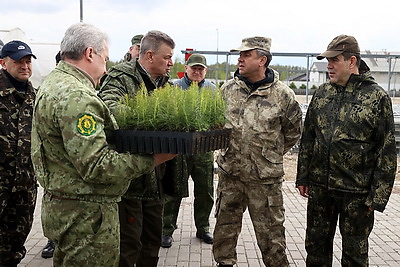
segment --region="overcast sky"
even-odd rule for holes
[[[317,53],[322,52],[333,38],[341,33],[357,37],[361,50],[400,52],[400,2],[392,0],[369,1],[351,0],[324,1],[318,0],[228,0],[202,0],[198,1],[180,0],[83,0],[83,21],[94,25],[106,32],[110,38],[110,59],[120,60],[129,47],[131,36],[151,30],[160,30],[171,36],[176,41],[175,58],[184,59],[181,51],[189,47],[198,50],[227,51],[240,45],[242,37],[263,36],[272,38],[271,52],[282,52]],[[1,10],[0,31],[20,27],[33,42],[60,42],[67,27],[80,21],[80,0],[35,0],[31,1],[21,0],[15,0]],[[306,62],[305,59],[285,58],[274,57],[272,64],[298,65]],[[217,56],[207,56],[209,63],[215,63]],[[219,55],[219,62],[226,61],[225,57]],[[235,56],[231,61],[236,62]]]

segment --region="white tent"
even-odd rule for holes
[[[43,80],[55,66],[55,56],[58,52],[60,48],[60,43],[46,43],[34,42],[27,37],[23,31],[19,28],[15,28],[10,30],[0,30],[0,39],[5,44],[10,41],[15,40],[19,40],[27,43],[30,47],[33,53],[38,59],[32,59],[32,76],[30,80],[35,88],[36,88],[41,84]]]

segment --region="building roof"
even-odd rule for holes
[[[304,81],[308,80],[306,78],[306,73],[300,73],[296,74],[288,78],[289,81]]]
[[[319,62],[314,62],[311,68],[311,71],[323,72],[327,72],[327,62],[323,61],[317,61]]]
[[[392,58],[390,63],[388,58],[379,58],[370,57],[366,58],[362,58],[367,64],[373,72],[388,72],[389,68],[389,62],[391,65],[391,71],[394,72],[400,72],[400,62],[399,58]],[[390,54],[394,54],[397,55],[400,53],[396,52],[384,52],[386,51],[378,52],[372,52],[366,49],[365,54],[367,54],[372,56],[375,55],[385,55],[390,56]]]

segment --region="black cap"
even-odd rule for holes
[[[14,60],[18,61],[24,57],[29,55],[35,58],[36,60],[36,57],[32,52],[29,46],[25,43],[21,41],[15,40],[9,42],[4,45],[1,51],[1,58],[9,57],[13,59]]]

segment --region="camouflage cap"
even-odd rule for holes
[[[133,37],[132,37],[131,41],[132,45],[140,45],[141,41],[143,37],[143,35],[139,34],[141,35],[136,35]]]
[[[206,58],[203,55],[199,54],[192,54],[188,59],[186,63],[186,65],[190,66],[191,67],[197,65],[204,66],[202,67],[207,68]]]
[[[260,49],[265,51],[270,52],[271,44],[271,38],[261,37],[257,36],[255,37],[251,37],[243,39],[240,47],[235,49],[231,49],[230,52],[242,51],[246,51],[256,49]]]
[[[320,60],[326,57],[329,58],[335,57],[343,53],[344,52],[348,52],[358,54],[360,53],[360,48],[359,48],[357,40],[352,36],[344,35],[339,35],[332,40],[328,46],[326,51],[317,56],[317,59]]]

